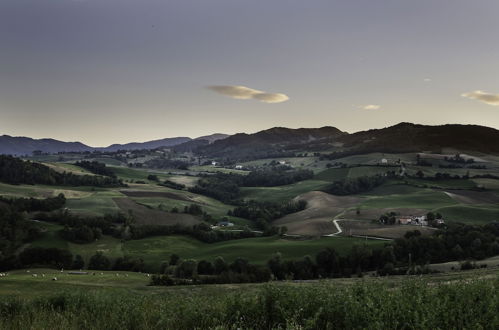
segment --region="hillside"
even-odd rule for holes
[[[192,139],[188,137],[176,137],[172,138],[168,138],[155,140],[144,142],[136,142],[124,144],[114,144],[104,148],[96,148],[97,150],[104,151],[132,150],[143,149],[155,149],[161,147],[169,147],[173,146],[190,141]]]
[[[296,144],[305,144],[314,141],[333,138],[347,134],[334,127],[327,126],[319,128],[305,128],[293,129],[280,127],[276,127],[251,134],[240,133],[215,142],[210,145],[198,148],[198,153],[215,157],[226,157],[242,159],[248,159],[263,158],[277,152],[281,152],[285,146]]]
[[[444,125],[436,126],[420,125],[409,123],[401,123],[390,127],[359,132],[338,137],[337,141],[343,143],[345,148],[366,152],[403,152],[432,151],[440,152],[442,148],[451,148],[463,151],[471,151],[487,153],[499,153],[499,131],[495,129],[487,127],[474,125]]]
[[[218,133],[210,135],[204,136],[193,139],[186,137],[179,137],[167,138],[143,142],[135,142],[123,144],[113,144],[107,147],[94,147],[86,145],[80,142],[66,142],[53,139],[35,139],[27,137],[15,137],[7,135],[0,136],[0,154],[19,156],[30,155],[35,151],[40,151],[44,153],[77,152],[95,151],[110,152],[114,152],[120,150],[129,150],[152,149],[163,147],[170,147],[193,141],[207,141],[208,144],[218,140],[226,138],[229,135]]]
[[[92,151],[93,148],[79,142],[65,142],[52,139],[34,139],[26,137],[14,137],[7,135],[2,135],[0,138],[0,154],[21,155],[31,155],[33,151],[38,150],[48,153],[54,153],[66,151],[76,151],[80,152],[85,151]]]

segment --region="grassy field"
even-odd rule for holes
[[[239,257],[245,258],[256,264],[264,264],[275,252],[280,252],[284,259],[297,259],[307,255],[314,255],[321,250],[327,247],[333,248],[342,254],[348,253],[354,244],[368,244],[374,247],[384,246],[384,242],[371,240],[366,241],[362,239],[338,237],[328,237],[312,240],[295,240],[281,239],[277,237],[267,237],[243,239],[207,244],[185,236],[162,236],[124,242],[124,250],[125,254],[136,257],[142,256],[146,263],[159,264],[163,261],[167,260],[170,254],[174,253],[179,255],[183,258],[202,259],[211,260],[218,256],[222,256],[228,261],[232,261]]]
[[[317,180],[307,180],[289,185],[274,187],[253,187],[241,188],[243,198],[247,199],[251,199],[265,201],[272,201],[277,202],[288,201],[299,195],[310,191],[323,189],[329,184],[327,181]]]
[[[435,191],[428,189],[419,189],[421,190],[406,194],[397,194],[378,196],[371,193],[368,194],[369,198],[364,201],[360,206],[367,208],[421,208],[430,210],[443,207],[455,205],[458,203],[443,192],[439,191]]]
[[[91,216],[97,216],[107,214],[113,214],[118,212],[119,210],[118,206],[114,203],[113,198],[125,197],[119,192],[114,190],[105,190],[103,191],[99,191],[93,192],[89,195],[82,198],[72,198],[67,200],[66,205],[69,210],[74,213],[86,215]]]
[[[222,285],[175,287],[147,287],[148,279],[146,274],[115,272],[99,272],[94,275],[71,275],[47,269],[33,269],[30,273],[15,271],[0,280],[0,294],[3,298],[0,307],[0,328],[5,329],[204,329],[227,329],[231,328],[250,329],[328,329],[332,328],[417,329],[425,328],[446,329],[462,328],[479,329],[496,329],[499,325],[497,291],[499,287],[497,270],[474,271],[432,275],[415,278],[405,277],[350,279],[339,279],[301,283],[286,282],[266,284]],[[46,276],[32,277],[35,272]],[[50,280],[57,275],[57,281]]]
[[[208,244],[186,236],[158,236],[135,240],[124,241],[105,235],[98,241],[86,244],[77,244],[68,242],[59,237],[57,231],[63,228],[58,225],[41,223],[40,226],[47,230],[41,238],[33,242],[30,246],[68,248],[74,255],[78,254],[82,256],[86,262],[97,251],[101,251],[107,256],[113,259],[127,255],[137,258],[142,258],[151,271],[157,270],[162,262],[168,259],[170,255],[174,253],[179,255],[183,258],[192,258],[198,260],[204,259],[211,260],[218,256],[222,256],[228,261],[232,261],[238,257],[243,257],[254,263],[263,264],[276,252],[281,252],[284,259],[297,259],[307,255],[314,255],[321,250],[327,247],[333,248],[342,254],[348,253],[354,244],[368,244],[373,247],[382,247],[385,242],[344,237],[327,237],[311,240],[298,240],[282,239],[278,237],[263,237],[234,240]]]
[[[372,176],[385,173],[389,171],[398,171],[399,167],[397,166],[384,167],[370,166],[355,166],[357,167],[345,168],[333,168],[327,169],[315,175],[315,179],[320,180],[329,181],[331,182],[340,180],[357,178],[363,176]]]
[[[438,208],[433,210],[442,214],[445,219],[449,222],[459,222],[471,224],[484,224],[489,223],[495,221],[499,221],[499,206],[487,205],[478,205],[474,206],[470,205],[457,205],[453,206],[450,206]]]

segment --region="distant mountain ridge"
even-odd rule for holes
[[[328,126],[318,128],[303,128],[293,129],[281,127],[276,127],[254,133],[253,134],[239,133],[205,146],[200,146],[196,151],[201,154],[213,157],[225,157],[236,158],[242,160],[257,157],[268,157],[272,156],[287,146],[295,144],[301,144],[328,139],[335,138],[347,134],[334,127]],[[250,153],[252,157],[248,157]]]
[[[94,150],[95,149],[79,142],[65,142],[53,139],[34,139],[26,137],[14,137],[7,135],[2,135],[0,138],[0,154],[21,155],[31,155],[33,151],[38,150],[48,153],[55,153],[65,151],[67,152],[72,151],[81,152]]]
[[[34,139],[23,137],[0,136],[0,154],[29,155],[35,150],[51,153],[70,151],[113,151],[122,150],[153,149],[161,147],[170,147],[179,152],[193,152],[199,155],[214,158],[222,158],[240,161],[259,158],[282,156],[292,156],[297,152],[310,152],[323,151],[355,154],[375,152],[398,153],[428,151],[440,152],[444,148],[451,148],[462,151],[471,151],[495,154],[499,154],[499,130],[483,126],[450,124],[433,126],[408,123],[399,124],[379,129],[373,129],[352,133],[344,132],[334,127],[328,126],[317,128],[301,128],[295,129],[280,127],[276,127],[250,134],[242,133],[231,135],[217,133],[192,139],[188,137],[175,137],[139,143],[116,144],[103,148],[94,148],[78,142],[64,142],[52,139]]]
[[[225,134],[217,133],[210,135],[204,136],[194,139],[187,137],[180,137],[168,138],[143,142],[135,142],[124,144],[114,144],[107,147],[92,147],[79,142],[66,142],[48,138],[40,139],[35,139],[27,137],[15,137],[7,135],[0,136],[0,154],[14,155],[18,156],[25,155],[30,155],[35,151],[40,151],[46,153],[71,152],[100,151],[132,150],[143,149],[153,149],[161,147],[172,147],[186,142],[199,140],[200,139],[205,140],[210,143],[229,136]]]

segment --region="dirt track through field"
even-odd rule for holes
[[[288,215],[273,222],[273,225],[280,226],[287,226],[289,235],[321,236],[334,233],[338,231],[333,222],[333,218],[341,213],[346,209],[354,206],[360,202],[362,198],[347,196],[335,196],[319,191],[311,191],[295,198],[294,201],[303,200],[307,201],[307,208],[302,211]]]

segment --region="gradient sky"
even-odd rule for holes
[[[275,126],[297,127],[317,127],[330,125],[349,132],[383,127],[405,121],[427,124],[468,123],[499,127],[499,0],[307,0],[0,0],[0,134],[21,135],[37,138],[50,137],[67,141],[79,141],[96,146],[177,136],[197,136],[214,133],[253,132]],[[241,85],[260,91],[286,94],[290,100],[280,103],[267,103],[252,99],[233,99],[205,87],[213,85]],[[479,90],[493,94],[483,98],[489,103],[481,102],[481,94],[466,94]]]

